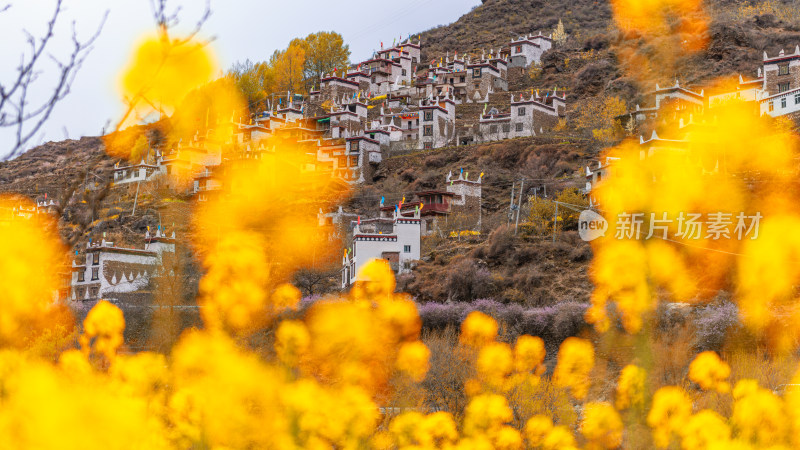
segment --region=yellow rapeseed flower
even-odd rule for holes
[[[508,344],[493,342],[480,349],[476,365],[477,371],[482,380],[491,387],[498,388],[502,386],[507,376],[511,373],[513,365],[512,351]]]
[[[396,363],[396,367],[403,372],[409,375],[414,381],[419,382],[424,380],[429,368],[430,351],[425,344],[419,341],[403,343],[398,352]]]
[[[621,410],[642,405],[644,401],[646,374],[643,369],[635,365],[629,364],[621,371],[617,387],[616,401],[615,405],[617,409]]]
[[[623,426],[622,421],[618,413],[610,403],[604,402],[590,402],[585,405],[583,419],[580,424],[580,432],[587,440],[586,449],[613,449],[618,447],[622,444]]]
[[[730,391],[730,384],[726,381],[730,374],[730,366],[719,358],[716,352],[710,351],[706,351],[697,355],[690,365],[688,375],[690,380],[698,384],[703,390],[715,390],[722,393]]]
[[[300,358],[307,350],[310,344],[310,336],[306,327],[301,321],[285,320],[280,323],[276,332],[275,345],[275,349],[279,359],[285,364],[289,366],[295,366],[298,362]]]
[[[488,344],[496,339],[498,328],[497,322],[491,317],[479,311],[473,311],[465,319],[461,326],[461,333],[460,338],[463,343],[475,347],[479,347]]]
[[[117,350],[123,343],[123,333],[125,326],[125,321],[122,311],[114,305],[102,299],[91,309],[83,323],[83,327],[84,331],[79,340],[82,348],[87,354],[91,352],[105,356],[109,360],[113,358]]]
[[[520,432],[514,428],[509,426],[503,426],[498,431],[493,434],[492,439],[495,449],[500,450],[519,450],[523,448],[523,441]]]
[[[530,447],[538,447],[542,445],[547,435],[553,428],[553,424],[552,420],[549,416],[541,415],[534,415],[526,423],[524,429],[525,436]]]
[[[473,397],[465,409],[463,431],[464,435],[469,437],[485,434],[491,434],[499,430],[503,425],[512,420],[513,414],[504,397],[496,394],[483,394]]]
[[[647,423],[651,427],[653,436],[654,443],[659,447],[668,447],[674,433],[679,435],[692,413],[692,404],[691,400],[685,392],[681,388],[674,386],[666,386],[657,390],[653,397],[652,406],[647,418]]]
[[[701,450],[708,449],[712,443],[723,443],[729,441],[731,433],[730,428],[723,417],[711,410],[703,410],[691,416],[684,426],[681,431],[682,438],[681,445],[684,450]]]
[[[569,388],[572,396],[577,399],[582,399],[587,395],[591,382],[589,376],[594,364],[594,348],[590,342],[580,338],[574,337],[568,337],[561,345],[559,350],[557,363],[553,375],[553,381],[556,386],[564,388]]]
[[[563,425],[554,426],[546,436],[542,445],[542,449],[547,450],[573,450],[577,449],[575,439],[570,429]]]
[[[541,338],[527,335],[520,335],[517,339],[514,349],[514,358],[515,370],[519,372],[533,372],[538,375],[544,370],[543,362],[546,354],[544,342]]]
[[[357,281],[353,287],[351,293],[354,299],[359,300],[368,300],[377,302],[388,300],[394,292],[396,284],[394,274],[388,262],[383,259],[372,259],[361,267],[357,275]]]
[[[783,401],[769,390],[759,387],[755,380],[739,380],[734,389],[734,396],[735,400],[731,422],[734,427],[738,432],[738,437],[746,441],[751,441],[761,446],[773,445],[784,441],[789,427]]]

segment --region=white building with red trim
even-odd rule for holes
[[[374,259],[386,259],[396,274],[403,274],[411,271],[415,262],[421,258],[421,236],[420,215],[418,211],[411,217],[406,217],[396,212],[391,219],[372,219],[368,221],[362,221],[355,226],[351,245],[343,257],[342,276],[341,280],[342,288],[346,288],[357,281],[359,271],[365,264]]]

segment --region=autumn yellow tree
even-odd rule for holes
[[[300,39],[295,39],[290,44],[287,49],[280,51],[276,51],[272,56],[269,63],[274,72],[275,80],[275,92],[281,93],[285,92],[300,93],[304,91],[304,72],[306,57],[305,43]]]
[[[625,102],[621,99],[617,97],[604,95],[587,100],[579,109],[575,122],[575,127],[588,133],[595,139],[605,144],[611,143],[621,135],[622,128],[616,118],[626,112],[627,108]]]
[[[257,110],[266,107],[265,100],[275,89],[275,73],[271,66],[265,62],[255,63],[249,60],[235,63],[229,71],[227,75],[236,85],[239,91],[250,106],[251,110]]]
[[[552,39],[555,41],[558,46],[563,46],[566,41],[568,36],[565,30],[563,23],[560,18],[557,26],[552,35]]]
[[[319,32],[308,35],[302,42],[305,53],[304,75],[307,83],[314,83],[319,79],[322,74],[329,73],[336,69],[342,69],[349,66],[350,51],[349,46],[345,44],[341,35],[335,32]]]

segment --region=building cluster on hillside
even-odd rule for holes
[[[698,92],[681,85],[677,80],[670,86],[656,86],[648,95],[650,106],[637,105],[634,109],[617,118],[626,128],[641,127],[645,134],[639,137],[639,159],[646,159],[661,151],[687,152],[691,133],[706,127],[714,127],[713,123],[699,118],[714,116],[715,109],[726,108],[733,104],[744,105],[751,108],[754,116],[787,117],[795,120],[800,119],[800,46],[796,46],[792,54],[782,50],[772,58],[764,51],[761,67],[757,69],[757,78],[747,79],[740,75],[734,82]],[[590,204],[597,205],[597,200],[591,193],[594,187],[613,172],[614,161],[619,158],[607,158],[587,167],[585,171],[586,183],[584,191],[589,194]],[[704,161],[702,166],[696,168],[703,173],[719,172],[721,160]],[[670,122],[674,125],[674,130],[661,136],[655,127]]]
[[[514,38],[507,47],[481,52],[480,56],[456,53],[429,61],[421,62],[421,43],[410,38],[390,48],[383,48],[367,60],[322,76],[306,98],[289,92],[285,98],[269,101],[265,110],[246,120],[232,120],[234,142],[213,142],[209,136],[198,136],[169,150],[158,150],[156,154],[137,163],[116,165],[113,180],[119,185],[135,182],[146,182],[165,175],[167,180],[189,173],[191,190],[202,200],[221,187],[219,174],[224,145],[233,145],[239,149],[235,157],[243,159],[259,159],[263,154],[275,151],[277,140],[284,148],[288,143],[306,155],[313,155],[308,164],[310,169],[328,172],[347,183],[361,183],[388,154],[406,151],[416,151],[537,135],[553,127],[566,111],[566,95],[557,91],[507,94],[509,68],[525,68],[540,62],[543,53],[552,48],[552,38],[539,34]],[[455,117],[469,118],[461,123]]]

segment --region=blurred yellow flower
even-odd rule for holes
[[[542,445],[546,436],[553,428],[553,423],[550,417],[543,415],[535,415],[526,422],[524,429],[525,436],[530,447],[538,447]]]
[[[503,425],[512,420],[513,414],[504,397],[496,394],[481,394],[472,398],[465,410],[464,417],[463,432],[465,436],[475,436],[485,434],[491,435],[499,430]]]
[[[703,410],[691,416],[687,423],[686,422],[681,431],[682,439],[681,443],[684,450],[700,450],[707,449],[713,443],[721,444],[730,440],[731,432],[729,427],[724,418],[715,412],[710,410]]]
[[[722,393],[730,391],[730,384],[726,381],[730,374],[730,369],[729,365],[721,360],[715,351],[706,351],[697,355],[691,363],[689,367],[689,379],[696,383],[704,390],[715,390]]]
[[[622,444],[623,430],[623,424],[619,415],[612,405],[606,402],[590,402],[585,405],[583,419],[580,424],[580,431],[587,441],[586,449],[613,449],[618,447]]]
[[[630,407],[634,407],[643,405],[644,401],[646,374],[644,370],[637,366],[629,364],[621,371],[617,387],[617,392],[615,407],[620,410],[624,410]]]
[[[483,381],[493,388],[498,388],[502,386],[507,376],[511,373],[513,366],[512,350],[507,344],[503,343],[493,342],[480,349],[476,365],[477,372]]]
[[[527,335],[520,335],[517,339],[514,349],[514,358],[515,370],[519,372],[533,372],[538,375],[544,370],[543,362],[546,354],[544,342],[541,338]]]
[[[771,391],[759,387],[755,380],[740,380],[734,388],[734,396],[735,400],[731,420],[732,425],[738,432],[738,437],[746,441],[752,441],[761,446],[769,446],[784,440],[789,429],[789,425],[783,401]]]
[[[307,350],[310,344],[310,336],[306,327],[301,321],[285,320],[280,323],[276,332],[275,349],[279,359],[285,364],[289,366],[296,366],[300,358]]]
[[[465,319],[461,326],[461,342],[474,347],[479,347],[488,344],[496,339],[498,328],[497,322],[491,317],[479,311],[473,311]]]
[[[572,396],[577,399],[583,399],[588,392],[591,382],[589,375],[594,365],[594,348],[590,342],[580,338],[574,337],[570,337],[563,341],[560,347],[556,366],[553,375],[553,381],[556,386],[569,389]]]
[[[420,382],[424,380],[429,368],[430,351],[425,344],[419,341],[407,342],[402,344],[398,352],[396,363],[396,367],[407,374],[416,382]]]
[[[673,435],[679,435],[692,413],[692,404],[691,400],[685,392],[681,388],[674,386],[667,386],[661,388],[656,391],[653,398],[652,405],[647,417],[647,422],[652,430],[653,438],[655,445],[662,448],[668,447]]]
[[[125,322],[123,314],[119,308],[104,300],[100,300],[89,312],[83,323],[83,333],[80,337],[79,341],[82,348],[85,353],[94,353],[102,355],[111,360],[115,355],[117,350],[123,343],[123,332],[125,328]]]

